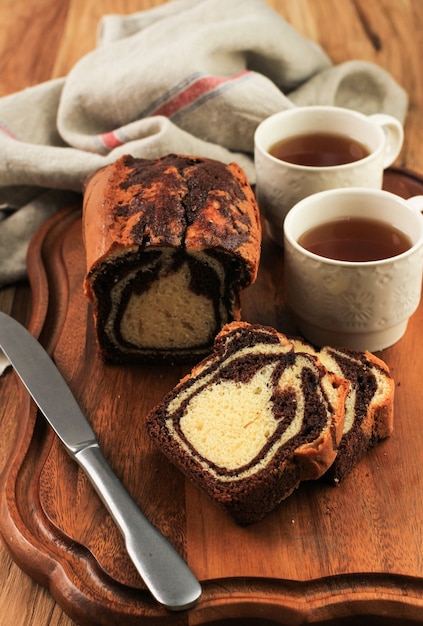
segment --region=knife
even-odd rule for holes
[[[0,346],[35,402],[72,457],[84,471],[124,537],[127,551],[148,589],[156,600],[170,610],[178,611],[192,607],[200,600],[201,586],[185,562],[169,541],[148,521],[116,476],[102,453],[95,433],[76,401],[70,389],[54,363],[42,346],[26,328],[7,314],[0,312]]]

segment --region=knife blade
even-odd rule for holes
[[[77,402],[64,378],[44,348],[24,326],[7,314],[0,312],[0,346],[35,402],[71,456],[84,471],[112,517],[124,538],[127,551],[148,589],[156,600],[170,610],[178,611],[193,607],[201,598],[201,586],[189,567],[169,541],[148,521],[117,477],[103,455],[95,432]]]

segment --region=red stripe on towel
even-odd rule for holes
[[[170,118],[189,105],[201,104],[203,98],[214,97],[219,94],[220,89],[230,86],[230,82],[235,82],[240,79],[251,73],[251,70],[244,70],[228,77],[210,76],[202,76],[193,82],[183,90],[178,92],[175,96],[159,106],[154,110],[148,110],[148,116],[161,115]],[[116,130],[104,133],[96,136],[107,150],[111,150],[124,144],[126,139],[120,139]]]
[[[200,78],[184,90],[179,93],[173,98],[155,110],[151,115],[162,115],[167,117],[171,117],[179,110],[189,105],[202,96],[217,89],[222,85],[236,80],[251,72],[248,70],[244,70],[232,76],[228,77],[208,76]]]
[[[17,140],[17,138],[5,125],[1,124],[0,125],[0,131],[9,137],[15,140]]]
[[[110,150],[119,146],[123,144],[123,143],[117,136],[114,130],[100,135],[100,138],[106,148],[110,149]]]

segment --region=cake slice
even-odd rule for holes
[[[345,416],[343,434],[335,461],[329,469],[325,477],[334,483],[338,483],[344,479],[359,462],[370,449],[383,439],[391,435],[393,431],[394,393],[394,383],[387,364],[370,352],[359,352],[340,348],[324,347],[320,350],[311,346],[300,339],[292,339],[296,351],[309,353],[317,356],[323,365],[329,370],[349,380],[351,384],[345,403]]]
[[[345,400],[350,383],[333,372],[328,372],[315,356],[295,352],[291,341],[271,327],[234,322],[225,326],[216,337],[213,353],[193,368],[149,415],[146,421],[147,431],[160,450],[189,478],[206,491],[211,498],[241,526],[257,522],[294,491],[303,480],[317,479],[325,473],[335,459],[343,428]]]
[[[85,184],[83,211],[83,224],[87,269],[84,285],[85,293],[93,306],[94,322],[101,356],[106,362],[121,363],[141,361],[197,361],[212,350],[214,337],[225,323],[240,319],[240,293],[256,279],[260,254],[261,236],[259,213],[253,192],[242,169],[235,163],[228,165],[211,159],[170,154],[155,160],[137,159],[127,155],[92,175]]]

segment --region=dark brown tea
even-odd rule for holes
[[[305,232],[298,241],[301,246],[313,253],[327,258],[352,262],[360,262],[373,261],[393,257],[404,252],[412,247],[412,242],[404,233],[392,226],[380,221],[364,218],[346,217],[319,225]]]
[[[369,150],[366,146],[347,136],[337,134],[323,133],[311,133],[291,137],[283,139],[276,143],[269,149],[269,153],[273,156],[281,160],[300,165],[316,167],[324,167],[340,165],[354,162],[363,158],[370,154]]]

